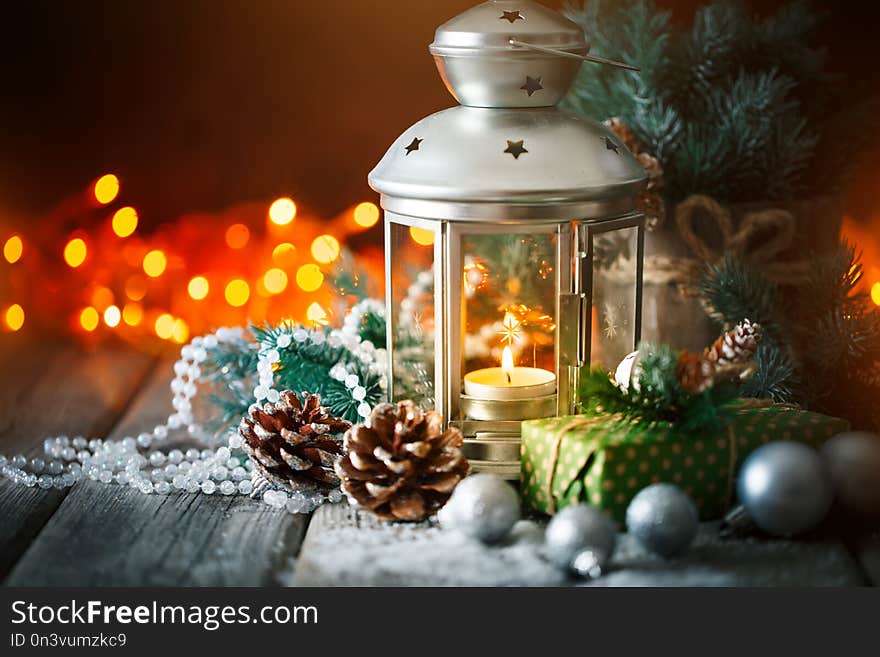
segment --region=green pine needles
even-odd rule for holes
[[[876,102],[856,102],[842,93],[842,83],[827,72],[825,52],[811,45],[820,17],[803,2],[792,2],[764,20],[752,16],[742,4],[727,0],[716,1],[698,10],[689,31],[673,25],[670,12],[658,9],[650,0],[590,0],[581,7],[569,3],[564,13],[583,27],[593,54],[626,61],[640,67],[641,73],[588,64],[582,67],[577,83],[565,103],[570,109],[600,121],[617,116],[663,164],[666,193],[673,202],[693,193],[707,194],[723,202],[790,200],[817,183],[818,188],[829,192],[839,188],[853,163],[853,151],[865,139],[863,126]]]
[[[764,338],[756,355],[757,372],[743,386],[743,396],[767,397],[777,401],[796,402],[808,408],[849,419],[858,428],[879,428],[880,421],[880,314],[866,294],[858,289],[863,270],[854,247],[842,242],[837,249],[828,254],[814,257],[806,283],[797,287],[783,286],[768,279],[758,265],[738,256],[729,255],[708,269],[701,284],[701,292],[713,318],[726,328],[746,316],[764,327]]]
[[[657,422],[674,423],[679,431],[691,433],[720,431],[733,408],[730,404],[738,397],[739,385],[731,381],[720,381],[703,392],[696,394],[686,392],[680,385],[676,374],[680,353],[668,346],[643,343],[639,346],[639,357],[636,367],[637,382],[632,382],[624,389],[615,384],[604,370],[593,369],[583,376],[579,389],[579,410],[588,414],[608,413],[616,414],[631,422],[648,424]]]

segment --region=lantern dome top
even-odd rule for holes
[[[387,209],[389,200],[434,201],[462,204],[528,205],[533,209],[541,207],[553,213],[560,205],[592,203],[598,208],[611,204],[618,209],[624,201],[630,210],[637,194],[645,185],[647,174],[635,158],[611,130],[592,120],[551,108],[517,109],[491,109],[459,106],[436,113],[418,122],[400,136],[369,175],[369,185],[382,195]]]
[[[555,105],[569,89],[588,50],[582,29],[559,13],[530,0],[489,0],[462,13],[437,28],[430,50],[447,88],[461,104],[482,107],[535,107]]]

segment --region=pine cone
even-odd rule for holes
[[[753,360],[756,351],[762,334],[762,329],[760,325],[752,322],[748,319],[744,319],[731,330],[719,337],[712,346],[704,350],[704,357],[720,366],[749,363]]]
[[[252,460],[257,473],[273,484],[294,489],[335,487],[340,483],[333,469],[343,451],[342,433],[352,426],[348,421],[331,415],[328,408],[322,407],[319,395],[303,393],[302,400],[294,391],[283,391],[279,403],[252,406],[248,415],[241,420],[238,431],[243,439],[242,447]]]
[[[463,440],[461,432],[456,427],[442,431],[442,417],[436,411],[422,412],[411,400],[395,404],[381,404],[375,408],[366,423],[352,427],[345,435],[346,455],[336,463],[336,472],[342,480],[342,488],[352,503],[368,509],[384,520],[400,520],[413,521],[425,519],[443,506],[460,480],[467,474],[469,466],[461,451]]]
[[[761,335],[761,326],[745,318],[743,321],[717,339],[713,345],[705,349],[702,355],[685,351],[680,354],[676,370],[676,377],[681,389],[693,394],[699,394],[710,388],[718,381],[745,377],[750,374],[754,366],[753,360]]]

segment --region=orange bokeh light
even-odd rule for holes
[[[8,238],[4,244],[3,251],[4,258],[11,264],[17,262],[22,256],[24,247],[22,238],[18,235],[13,235]]]
[[[210,286],[206,277],[202,276],[195,276],[188,283],[187,289],[189,296],[195,300],[202,300],[206,298],[210,290]]]
[[[430,246],[434,244],[434,233],[433,231],[413,226],[409,228],[410,235],[414,242],[423,246]]]
[[[272,259],[274,263],[280,267],[290,267],[296,262],[296,248],[291,242],[284,242],[274,247],[272,254]]]
[[[243,224],[237,223],[230,226],[226,231],[225,236],[225,240],[228,246],[233,249],[241,249],[246,246],[250,238],[250,230]]]
[[[88,248],[86,242],[81,238],[76,237],[68,241],[64,248],[63,255],[65,261],[71,268],[76,268],[83,264],[88,254]]]
[[[320,304],[316,302],[312,302],[307,309],[307,320],[314,325],[324,325],[328,324],[328,317],[327,313]]]
[[[106,325],[112,328],[118,326],[121,320],[121,312],[117,305],[109,305],[104,312],[103,318]]]
[[[90,299],[91,303],[97,310],[102,311],[114,303],[114,294],[109,288],[102,286],[98,286],[93,291]]]
[[[133,234],[137,227],[138,223],[138,213],[133,207],[127,206],[116,211],[113,216],[111,221],[112,229],[117,236],[124,238]]]
[[[167,264],[167,259],[164,253],[161,250],[155,249],[150,251],[144,256],[142,264],[144,272],[149,276],[155,278],[161,276],[165,271]]]
[[[5,327],[10,331],[14,332],[21,329],[25,320],[25,314],[21,305],[17,304],[12,304],[4,311],[4,319]]]
[[[307,292],[312,292],[320,288],[323,283],[324,276],[319,267],[314,264],[310,263],[300,267],[297,271],[296,276],[297,285],[303,290]]]
[[[316,261],[325,264],[333,263],[339,256],[341,247],[337,239],[329,234],[325,234],[319,236],[314,239],[311,245],[311,251],[312,255]]]
[[[113,201],[118,195],[120,187],[119,179],[114,174],[107,174],[100,177],[95,183],[93,189],[93,194],[96,200],[102,204],[107,204]]]
[[[378,207],[373,202],[362,202],[356,206],[353,215],[355,223],[360,226],[365,228],[369,228],[373,226],[378,222],[380,214]]]
[[[133,301],[139,301],[143,299],[147,291],[147,286],[146,281],[141,275],[132,275],[126,280],[125,287],[126,296]]]
[[[143,318],[143,309],[141,305],[137,303],[127,303],[122,310],[122,318],[125,323],[130,326],[136,326],[140,324]]]
[[[870,295],[872,300],[876,305],[880,306],[880,282],[875,282],[871,288]]]
[[[276,199],[271,205],[269,209],[269,218],[272,223],[281,226],[287,225],[293,221],[296,215],[297,209],[295,203],[288,197]]]
[[[247,303],[250,296],[250,289],[248,283],[242,279],[233,279],[227,283],[224,293],[225,299],[230,306],[236,307],[240,307]]]
[[[163,313],[158,316],[154,324],[154,329],[158,337],[166,340],[171,338],[173,334],[175,326],[175,320],[169,313]]]
[[[262,278],[263,285],[268,293],[273,294],[279,294],[285,290],[288,284],[288,276],[281,268],[272,268],[267,271]]]
[[[82,328],[89,332],[93,331],[97,328],[100,318],[97,310],[93,307],[86,307],[81,311],[79,320]]]

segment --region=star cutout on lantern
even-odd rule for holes
[[[406,153],[407,156],[414,151],[418,151],[423,140],[419,138],[414,138],[410,144],[405,147]]]
[[[503,11],[503,15],[498,18],[501,20],[508,20],[511,24],[518,20],[524,20],[524,18],[519,11]]]
[[[602,138],[604,140],[605,144],[607,150],[613,150],[617,154],[619,154],[619,146],[612,140],[606,136]]]
[[[519,88],[526,91],[530,98],[535,92],[543,89],[542,81],[541,77],[534,78],[527,75],[525,84]]]
[[[521,154],[530,152],[523,147],[524,140],[515,141],[507,140],[507,148],[502,152],[511,154],[517,160]]]

